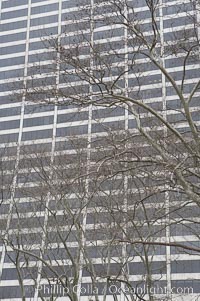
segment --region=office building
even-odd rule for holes
[[[113,0],[109,1],[87,0],[0,0],[0,180],[1,184],[0,217],[1,242],[0,249],[0,300],[67,300],[67,295],[73,300],[139,300],[198,300],[200,296],[199,222],[198,187],[199,172],[198,141],[200,125],[199,76],[199,31],[200,10],[198,1],[186,0]],[[185,113],[181,95],[189,100],[189,114]],[[189,185],[184,191],[183,182],[179,181],[178,169]],[[159,148],[153,146],[145,134],[149,135]],[[149,108],[160,114],[161,118],[152,113]],[[139,123],[145,132],[138,131]],[[161,149],[164,153],[163,157],[158,155]],[[167,164],[169,156],[173,162]],[[138,106],[138,102],[147,106]]]

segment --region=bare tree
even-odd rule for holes
[[[194,183],[198,180],[199,142],[199,134],[197,118],[196,97],[200,84],[196,72],[192,69],[193,79],[188,83],[191,76],[190,64],[194,62],[197,72],[199,64],[199,46],[196,1],[189,2],[190,10],[182,3],[174,7],[177,11],[177,19],[169,20],[172,29],[165,37],[163,32],[159,29],[162,21],[161,10],[168,10],[168,4],[161,6],[159,1],[146,1],[147,10],[144,14],[144,21],[141,12],[136,10],[134,2],[117,0],[106,3],[95,1],[94,7],[86,6],[77,13],[77,20],[72,27],[79,34],[72,36],[70,29],[71,27],[66,25],[66,31],[56,40],[52,38],[44,42],[57,52],[56,62],[60,67],[60,80],[63,84],[51,89],[37,86],[34,89],[34,81],[32,81],[32,89],[27,90],[27,100],[34,100],[34,96],[38,99],[41,92],[41,102],[52,102],[59,105],[65,105],[72,104],[80,106],[88,106],[91,102],[94,106],[119,107],[125,107],[135,121],[135,130],[156,154],[155,161],[165,171],[165,175],[171,186],[176,186],[198,205],[199,201],[199,192],[198,184]],[[145,90],[148,83],[155,86],[154,92],[161,93],[161,101],[158,97],[156,102],[150,101],[152,98],[149,90],[145,95]],[[169,64],[177,61],[180,66],[176,72],[165,66],[165,60]],[[175,95],[177,104],[173,110],[173,102],[165,100],[169,89],[170,94]],[[115,42],[114,36],[116,29],[122,31],[123,39]],[[179,30],[175,25],[178,21],[190,25],[189,29],[185,26]],[[179,18],[179,11],[185,12],[183,20]],[[86,16],[82,23],[78,21],[81,16]],[[91,22],[88,35],[84,33]],[[108,27],[107,31],[100,31],[104,26]],[[77,43],[72,43],[75,38]]]
[[[26,249],[26,243],[20,243],[20,248],[10,243],[14,251],[26,254],[34,257],[37,263],[39,279],[35,279],[38,293],[40,280],[46,278],[50,283],[53,278],[66,290],[71,300],[77,300],[77,294],[73,292],[73,287],[80,284],[83,275],[90,278],[94,297],[98,300],[101,289],[105,301],[110,292],[116,300],[119,294],[128,295],[118,288],[118,284],[133,288],[133,283],[139,287],[145,283],[148,291],[130,293],[132,300],[146,300],[146,292],[149,300],[155,300],[151,290],[157,281],[165,283],[170,263],[168,251],[173,248],[192,254],[199,254],[199,247],[193,244],[178,241],[176,231],[181,231],[198,238],[200,193],[199,188],[199,171],[200,149],[198,92],[200,84],[197,75],[199,68],[199,56],[198,1],[192,1],[173,5],[176,12],[173,18],[163,18],[171,9],[170,4],[146,0],[146,10],[142,11],[138,9],[139,1],[112,0],[103,2],[97,0],[92,6],[84,2],[73,17],[66,18],[66,26],[61,35],[44,40],[45,45],[54,55],[50,77],[34,77],[27,82],[26,96],[27,101],[62,106],[76,106],[81,109],[89,106],[92,112],[93,128],[102,126],[104,133],[85,143],[84,150],[79,149],[78,156],[60,154],[44,164],[44,156],[36,156],[33,170],[39,184],[37,191],[39,196],[38,203],[43,206],[44,215],[41,222],[37,214],[35,221],[40,229],[39,234],[42,243],[37,255]],[[113,111],[120,111],[115,116],[124,116],[123,122],[106,122],[106,116],[101,116],[101,111],[111,116]],[[165,259],[160,261],[154,260],[157,255],[164,255]],[[170,300],[171,292],[164,292],[166,300]],[[77,243],[75,248],[69,247],[69,241]],[[98,255],[94,260],[94,253]]]
[[[27,297],[35,295],[43,300],[46,296],[55,300],[61,296],[67,296],[72,300],[77,300],[80,294],[89,295],[97,301],[102,294],[105,301],[109,294],[116,300],[121,296],[130,296],[132,300],[146,300],[146,294],[150,300],[156,300],[152,290],[159,282],[160,292],[168,299],[165,289],[166,269],[166,246],[173,246],[189,253],[200,251],[198,247],[175,242],[166,242],[165,238],[167,229],[175,225],[183,224],[187,221],[186,208],[188,201],[182,202],[178,207],[174,206],[167,210],[165,198],[166,188],[160,185],[160,175],[155,176],[156,185],[146,185],[153,180],[148,172],[152,162],[145,161],[140,170],[138,165],[122,173],[124,161],[118,158],[109,162],[106,167],[98,162],[105,161],[113,151],[112,147],[128,155],[126,145],[121,142],[121,137],[116,134],[114,140],[109,134],[105,137],[107,148],[97,147],[98,155],[94,152],[89,171],[87,171],[86,141],[80,141],[77,137],[70,141],[76,146],[75,154],[63,153],[57,154],[52,163],[47,152],[33,153],[26,148],[20,159],[17,192],[26,203],[15,200],[7,237],[2,240],[6,243],[8,261],[12,262],[16,268],[16,279],[19,279],[23,301]],[[127,191],[125,181],[131,179],[131,188]],[[88,283],[82,283],[82,277],[89,277]],[[159,261],[154,259],[159,255],[165,258]],[[194,228],[190,233],[195,234]],[[95,144],[100,142],[95,140]]]

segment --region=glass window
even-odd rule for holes
[[[182,2],[183,3],[177,3],[176,1],[175,5],[171,5],[168,3],[163,7],[163,14],[166,15],[172,15],[170,14],[177,15],[178,13],[187,12],[188,12],[194,9],[194,3],[191,3],[194,1],[190,1],[190,3],[186,3]],[[169,2],[170,1],[165,1],[168,2]]]
[[[180,242],[178,243],[184,246],[189,247],[199,248],[200,246],[200,241],[182,241],[184,242]],[[179,253],[185,254],[186,250],[183,248],[171,246],[170,248],[171,252],[171,254],[181,254]],[[197,252],[195,251],[191,251],[193,250],[189,251],[191,255],[192,254],[197,254]]]
[[[56,81],[56,78],[52,76],[50,77],[43,78],[37,79],[32,79],[34,80],[27,81],[27,87],[29,88],[40,87],[40,86],[44,87],[50,85],[55,85]],[[51,93],[50,90],[49,92]]]
[[[23,145],[21,146],[22,150],[22,153],[27,153],[29,154],[49,152],[51,151],[52,145],[51,143],[39,143],[39,144]],[[36,162],[38,163],[37,159],[36,157]]]
[[[181,294],[189,295],[194,294],[192,293],[196,294],[200,293],[200,280],[174,280],[176,281],[172,281],[171,286],[172,286],[172,290],[174,294],[177,293],[180,295]]]
[[[49,64],[45,65],[38,65],[31,67],[28,68],[28,75],[32,75],[45,73],[49,73],[53,72],[55,75],[56,65],[54,64]]]
[[[32,132],[24,132],[22,136],[22,141],[34,140],[39,139],[51,138],[52,136],[52,129],[47,129],[49,130],[39,130]]]
[[[29,127],[34,126],[45,125],[52,124],[53,122],[53,116],[43,116],[45,117],[32,118],[24,119],[23,124],[24,127]]]
[[[67,114],[58,115],[57,121],[58,123],[71,122],[82,120],[88,120],[88,113],[87,111],[85,112],[78,112]]]
[[[4,96],[4,95],[2,96],[1,94],[0,99],[0,104],[6,104],[13,103],[17,103],[21,102],[22,98],[22,97],[21,95],[15,96],[17,95],[12,96],[14,95],[8,95]]]
[[[2,9],[5,8],[14,7],[23,5],[28,4],[28,0],[11,0],[7,1],[2,1]]]
[[[73,83],[70,87],[62,88],[60,88],[61,96],[62,94],[64,99],[65,97],[67,100],[68,95],[76,95],[85,94],[89,93],[89,85],[82,85],[78,86],[78,85],[75,87],[73,87]]]
[[[1,36],[0,35],[0,39],[1,43],[13,42],[14,41],[26,40],[26,32],[22,32],[20,33],[8,34]]]
[[[49,28],[42,29],[32,30],[30,32],[30,39],[33,38],[45,36],[48,36],[53,35],[58,33],[58,27],[51,27]]]
[[[110,38],[124,35],[124,29],[122,28],[116,28],[118,29],[113,29],[102,31],[94,32],[94,40],[105,39],[110,39]]]
[[[17,270],[15,269],[3,269],[2,278],[2,280],[11,280],[18,279],[18,277]]]
[[[53,111],[54,110],[54,106],[52,105],[48,105],[42,104],[44,105],[36,104],[32,104],[34,105],[29,105],[25,106],[25,114],[27,114],[41,112]]]
[[[30,52],[32,50],[45,49],[46,48],[45,44],[46,43],[42,41],[39,41],[35,42],[30,42],[29,47]]]
[[[70,136],[76,135],[87,134],[88,129],[87,125],[84,125],[80,126],[70,126],[66,128],[58,128],[56,134],[57,137],[61,137]]]
[[[2,299],[13,298],[21,298],[22,295],[20,286],[12,286],[12,290],[10,286],[8,287],[3,286],[1,287],[0,288],[0,295]],[[25,286],[26,292],[26,297],[33,297],[34,295],[35,288],[30,286]]]
[[[23,21],[12,22],[4,24],[0,24],[0,32],[6,31],[19,29],[22,28],[26,28],[27,26],[27,20],[23,20]]]
[[[22,16],[26,16],[28,13],[28,9],[22,9],[20,10],[15,10],[7,12],[2,12],[1,17],[2,21],[3,20],[14,18],[17,18]]]
[[[26,47],[26,45],[24,44],[20,44],[22,45],[17,45],[6,47],[1,47],[0,50],[0,55],[12,54],[13,53],[24,52]]]
[[[9,129],[18,128],[20,123],[20,120],[12,120],[14,121],[10,120],[12,121],[6,121],[0,122],[0,128],[1,130],[5,130]]]
[[[36,3],[41,2],[48,1],[50,0],[31,0],[32,3]]]
[[[165,32],[164,33],[164,38],[166,42],[171,41],[173,41],[177,43],[177,45],[172,45],[171,49],[173,50],[174,48],[178,46],[180,48],[179,52],[183,52],[183,41],[185,41],[185,44],[187,44],[189,38],[196,37],[196,32],[193,28],[191,29],[184,28],[184,25],[183,28],[184,29],[177,31],[174,28],[173,31]],[[182,47],[180,47],[181,45]]]
[[[19,115],[21,111],[21,107],[13,107],[15,108],[10,108],[0,109],[0,117],[4,117],[16,115]]]
[[[179,260],[181,261],[172,261],[171,264],[171,272],[174,273],[198,273],[200,269],[200,261],[198,260],[191,260],[183,261]]]
[[[24,75],[24,69],[18,69],[16,70],[3,71],[3,69],[0,73],[0,80],[3,79],[18,78]],[[0,102],[1,104],[1,100]]]
[[[90,4],[90,1],[88,0],[76,0],[70,1],[72,0],[66,0],[68,1],[63,1],[62,5],[62,9],[70,8],[74,7],[78,7],[77,8],[81,5],[81,6]]]
[[[9,210],[9,206],[10,208],[9,204],[1,204],[0,209],[0,214],[8,214]]]
[[[24,64],[25,60],[25,57],[23,56],[19,56],[21,57],[15,57],[11,58],[3,59],[0,60],[0,67],[3,67],[17,65]]]
[[[57,54],[55,53],[57,52],[47,52],[43,53],[39,53],[38,55],[38,53],[31,55],[29,55],[29,63],[33,63],[42,61],[51,60],[55,60]],[[45,47],[43,42],[43,47],[41,48],[45,48]],[[42,42],[41,43],[42,45]]]
[[[51,11],[55,11],[58,10],[58,3],[49,4],[48,2],[48,5],[39,6],[33,7],[31,9],[31,15],[35,14],[46,13]]]
[[[175,236],[179,236],[194,235],[198,235],[200,231],[200,225],[198,224],[191,224],[193,223],[189,224],[189,227],[187,224],[183,225],[185,224],[181,224],[173,225],[173,223],[170,227],[171,231],[171,235]]]
[[[167,116],[167,121],[170,123],[178,123],[186,121],[186,119],[184,115],[185,114],[178,113],[176,114],[172,114]]]
[[[101,109],[93,110],[92,115],[93,119],[100,118],[105,118],[115,116],[119,116],[124,115],[124,108],[116,107],[118,108],[111,108]]]
[[[18,138],[18,134],[15,133],[13,134],[0,135],[0,143],[4,143],[17,142]]]
[[[77,140],[77,138],[65,139],[67,140],[63,141],[56,142],[56,145],[55,150],[58,151],[67,150],[76,149],[76,150],[81,148],[82,149],[87,147],[87,143],[88,143],[87,139],[82,138],[82,140],[79,136]]]
[[[137,126],[136,120],[132,119],[128,121],[128,128],[131,129],[138,127]]]
[[[185,26],[189,24],[192,24],[192,19],[190,17],[184,16],[185,17],[172,18],[168,20],[164,20],[164,28],[172,28],[178,26]]]
[[[54,23],[58,21],[58,15],[54,15],[52,16],[46,16],[38,18],[32,19],[31,18],[31,22],[30,25],[33,26],[41,25],[46,24]]]
[[[120,130],[124,129],[124,121],[116,121],[114,122],[100,123],[96,123],[92,124],[92,133],[103,132],[107,132],[115,130]]]
[[[18,79],[14,82],[10,83],[6,83],[0,84],[0,92],[11,91],[21,89],[25,86],[24,85],[23,81],[19,81]]]
[[[147,4],[146,0],[129,0],[127,1],[129,6],[134,8],[145,7]],[[100,0],[94,0],[98,2]]]

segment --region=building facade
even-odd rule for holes
[[[196,300],[200,299],[199,188],[199,152],[195,144],[198,139],[200,126],[199,73],[199,32],[200,10],[198,1],[184,0],[167,1],[127,0],[102,1],[98,0],[0,0],[0,129],[1,179],[0,228],[1,233],[0,258],[0,300],[110,300]],[[191,195],[179,179],[178,169],[192,190]],[[188,100],[189,114],[184,104],[184,99]],[[166,163],[170,156],[172,163]],[[190,167],[197,172],[192,174]]]

